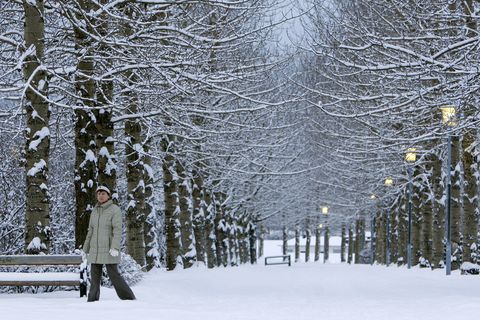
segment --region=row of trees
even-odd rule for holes
[[[451,229],[453,252],[453,269],[458,268],[462,262],[477,262],[478,249],[478,180],[479,174],[478,143],[478,63],[479,47],[477,1],[401,1],[391,0],[326,2],[318,0],[312,0],[305,24],[310,36],[301,47],[302,67],[296,83],[302,90],[305,105],[310,106],[310,127],[308,133],[313,146],[312,159],[315,155],[322,170],[315,171],[317,207],[313,207],[306,214],[312,216],[320,213],[318,205],[330,205],[332,213],[331,220],[338,232],[342,224],[363,219],[376,230],[377,238],[376,261],[385,263],[387,224],[392,254],[389,261],[401,264],[406,262],[408,207],[408,185],[412,181],[413,262],[434,268],[442,266],[444,261],[446,194],[447,172],[452,176],[452,218]],[[455,127],[442,123],[441,107],[454,107],[456,111]],[[452,165],[447,169],[447,134],[452,135]],[[416,149],[416,162],[406,162],[405,155],[410,148]],[[388,177],[394,178],[394,186],[388,189],[383,182]],[[412,179],[407,173],[412,170]],[[305,216],[298,220],[305,221]]]
[[[7,253],[67,252],[80,247],[85,238],[90,213],[95,203],[94,191],[98,185],[107,185],[113,192],[113,199],[126,210],[126,251],[146,270],[162,264],[169,270],[204,262],[209,267],[255,261],[255,225],[277,211],[271,195],[286,194],[274,188],[291,170],[295,156],[290,156],[291,142],[298,140],[300,116],[290,110],[292,100],[284,90],[285,81],[277,77],[283,64],[271,51],[272,28],[276,22],[265,18],[271,16],[273,6],[268,0],[236,1],[138,1],[78,0],[74,1],[8,0],[0,3],[0,154],[1,168],[0,251]],[[261,212],[254,204],[266,199]]]

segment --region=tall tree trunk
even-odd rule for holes
[[[133,119],[125,121],[125,136],[126,144],[125,148],[126,156],[127,199],[128,203],[126,211],[126,229],[127,233],[126,242],[128,254],[141,266],[146,266],[145,251],[144,226],[146,219],[144,210],[145,204],[145,192],[144,169],[143,159],[142,132],[142,125],[139,119]],[[134,114],[138,112],[137,103],[134,93],[130,91],[126,91],[126,96],[128,103],[127,110],[127,114]],[[132,81],[131,86],[135,81],[135,75],[131,73],[127,77]]]
[[[228,263],[228,238],[226,235],[226,228],[224,214],[222,210],[221,204],[220,193],[215,191],[214,196],[214,201],[213,201],[215,209],[215,236],[216,242],[215,242],[217,261],[217,265],[218,267],[222,265],[226,267]]]
[[[386,250],[385,241],[385,229],[386,221],[384,212],[380,209],[377,214],[376,221],[376,240],[375,259],[377,263],[381,264],[385,264],[385,248]]]
[[[300,260],[300,231],[298,226],[296,226],[295,231],[295,262],[299,262]]]
[[[250,260],[251,264],[256,264],[257,262],[257,229],[255,224],[251,221],[249,221],[247,229],[248,234],[249,238],[249,248]],[[264,241],[262,239],[260,242]]]
[[[145,197],[144,164],[144,152],[142,144],[142,124],[141,119],[137,118],[125,120],[125,138],[126,144],[125,149],[127,188],[127,194],[126,227],[127,236],[126,238],[127,252],[138,264],[146,269],[145,241],[144,236],[145,236],[144,227],[146,219],[145,212]],[[127,85],[122,91],[123,96],[126,103],[126,114],[130,115],[138,113],[138,107],[139,101],[136,93],[133,89],[140,80],[135,71],[129,70],[124,73]],[[133,11],[133,7],[126,4],[122,8],[126,16],[131,19],[125,21],[122,26],[123,36],[130,37],[134,31],[134,27],[132,23],[134,15]],[[128,55],[127,51],[124,55]]]
[[[258,248],[258,258],[263,257],[264,253],[264,243],[265,231],[265,227],[262,225],[261,224],[258,238],[259,243]]]
[[[204,197],[206,212],[205,223],[206,245],[206,251],[207,265],[209,269],[214,268],[218,264],[217,260],[216,247],[217,240],[216,239],[215,222],[216,218],[215,217],[216,215],[212,199],[211,194],[207,189],[204,189]]]
[[[147,271],[152,269],[154,267],[160,267],[160,247],[159,247],[157,230],[158,220],[154,205],[154,196],[153,192],[154,180],[154,173],[152,167],[152,160],[149,147],[150,142],[148,139],[144,144],[144,156],[143,177],[145,184],[145,205],[143,209],[144,217],[146,217],[144,227],[144,239],[145,247],[146,267]]]
[[[174,176],[175,170],[174,143],[174,136],[165,135],[162,140],[162,148],[165,153],[162,166],[163,172],[164,199],[165,209],[165,219],[166,257],[166,266],[167,270],[174,270],[178,263],[182,263],[180,256],[180,234],[178,217],[179,211],[177,208],[177,199],[178,195],[177,188],[177,181]]]
[[[46,69],[43,65],[45,32],[44,19],[44,5],[42,0],[30,1],[24,0],[23,5],[25,14],[24,27],[24,37],[26,50],[24,58],[23,69],[24,80],[26,81],[25,99],[26,125],[25,157],[26,163],[26,194],[25,217],[26,221],[25,228],[25,249],[28,254],[49,253],[51,237],[49,204],[48,169],[50,142],[50,134],[49,127],[50,113],[48,101],[44,98],[48,96],[48,82]]]
[[[342,263],[346,261],[345,257],[346,249],[346,228],[344,224],[343,224],[341,228],[341,251],[340,255],[341,261]]]
[[[461,189],[460,182],[461,178],[460,165],[460,142],[458,136],[452,136],[452,149],[451,187],[451,237],[452,253],[451,270],[458,270],[461,263],[462,254],[461,253],[462,248],[461,229],[462,224],[461,221],[461,210],[462,212],[461,203]]]
[[[406,186],[404,192],[402,192],[398,214],[398,257],[397,262],[399,266],[407,263],[407,253],[408,231],[408,211],[407,192],[408,186]]]
[[[444,265],[444,256],[445,252],[444,247],[444,240],[445,230],[444,226],[445,222],[445,206],[439,202],[443,197],[444,190],[442,182],[442,164],[437,154],[434,154],[432,160],[432,170],[431,181],[434,200],[433,198],[432,212],[433,220],[432,225],[433,231],[433,253],[432,268],[437,268]]]
[[[108,77],[100,79],[95,87],[96,91],[95,100],[97,108],[94,113],[96,120],[96,128],[97,164],[98,174],[97,181],[99,185],[107,186],[112,191],[112,199],[114,202],[118,201],[118,195],[116,189],[116,173],[117,169],[114,146],[114,126],[112,122],[113,110],[113,91],[114,87],[112,79]],[[98,46],[98,52],[99,60],[95,69],[100,72],[108,72],[110,67],[110,49],[105,42],[101,42]],[[96,30],[100,36],[107,37],[109,32],[108,15],[105,11],[100,14]],[[110,0],[101,0],[99,5],[105,5]]]
[[[230,266],[237,266],[239,265],[237,257],[237,244],[239,240],[238,237],[237,224],[235,218],[236,217],[232,217],[231,212],[227,212],[225,216],[226,218],[226,233],[228,241],[227,244],[229,245],[225,248],[228,250],[228,258]]]
[[[354,224],[350,223],[348,229],[348,254],[347,261],[350,265],[352,263],[354,248],[354,244],[353,229],[353,225]]]
[[[216,201],[217,210],[221,212],[222,221],[221,222],[222,227],[218,230],[221,235],[222,233],[223,239],[221,243],[223,256],[222,259],[224,267],[228,266],[229,260],[229,242],[230,240],[228,232],[229,230],[227,224],[227,219],[230,213],[227,209],[223,204],[224,200],[226,199],[226,195],[220,192],[215,195]],[[231,236],[235,237],[235,233]]]
[[[464,233],[463,236],[463,261],[468,262],[477,263],[478,256],[477,247],[478,221],[477,213],[478,207],[478,194],[477,179],[479,173],[478,164],[475,160],[475,153],[478,149],[475,148],[476,137],[478,133],[476,129],[471,129],[465,132],[462,141],[464,177],[463,210],[464,215],[463,224]],[[476,37],[478,32],[477,21],[473,16],[476,12],[472,0],[463,1],[468,31],[467,35],[469,38]],[[475,108],[469,104],[464,112],[465,117],[473,117],[475,114]]]
[[[399,233],[398,229],[399,223],[399,210],[398,201],[393,207],[391,212],[391,216],[390,220],[391,224],[390,239],[390,248],[391,262],[396,264],[398,261],[398,237]]]
[[[323,263],[324,263],[328,262],[329,258],[329,227],[327,226],[325,227],[324,236],[324,248]]]
[[[320,249],[321,243],[320,239],[321,235],[321,228],[317,225],[315,229],[315,238],[314,261],[318,261],[320,257]]]
[[[311,236],[311,232],[309,226],[307,221],[307,223],[305,233],[306,233],[306,237],[305,254],[305,262],[309,262],[310,258],[310,254]]]
[[[195,242],[195,245],[197,256],[196,258],[199,263],[205,264],[206,245],[206,241],[207,237],[205,225],[205,208],[203,179],[199,170],[195,168],[192,172],[193,178],[192,200],[193,212],[192,219]]]
[[[191,193],[190,180],[187,176],[185,168],[177,158],[176,165],[176,169],[178,180],[179,208],[180,209],[179,216],[181,238],[181,242],[183,266],[186,269],[191,267],[195,263],[196,257],[196,253],[193,236],[191,205]]]
[[[365,243],[365,226],[364,228],[365,223],[363,218],[358,218],[356,221],[356,227],[355,234],[356,232],[355,239],[355,264],[361,263],[360,258],[360,252],[364,249]]]
[[[92,50],[93,40],[80,28],[74,23],[75,45],[75,50],[77,54],[77,72],[75,78],[75,91],[78,98],[75,111],[75,176],[74,180],[75,190],[75,199],[76,203],[75,210],[75,247],[78,248],[84,243],[88,229],[89,217],[96,202],[95,191],[97,184],[97,169],[96,146],[95,135],[96,137],[96,129],[95,125],[96,121],[92,108],[94,106],[95,88],[95,82],[93,78],[94,63]],[[92,8],[92,4],[90,0],[84,0],[78,2],[82,11],[74,13],[76,19],[83,24],[90,33],[91,31],[91,26],[83,12],[89,12]],[[71,11],[66,14],[72,14]]]
[[[282,255],[287,255],[288,249],[288,230],[286,226],[283,227],[282,236]]]
[[[421,206],[421,193],[420,182],[415,178],[419,172],[415,169],[413,186],[412,203],[412,239],[412,266],[419,264],[421,256],[421,226],[423,222],[422,217],[420,210]]]
[[[427,187],[432,179],[432,175],[433,165],[434,158],[430,155],[426,164],[425,172],[424,176],[425,180],[423,184],[424,185],[424,189],[422,193],[422,204],[423,202],[421,213],[423,215],[422,236],[422,255],[424,259],[423,265],[430,268],[433,260],[433,225],[434,199],[434,194],[432,194],[432,189]]]
[[[477,214],[478,206],[477,185],[478,165],[474,159],[474,155],[475,131],[465,132],[462,143],[463,155],[464,178],[463,209],[464,214],[463,225],[464,232],[463,237],[463,261],[475,263],[477,262],[477,245],[478,223]]]

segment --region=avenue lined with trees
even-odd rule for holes
[[[145,271],[159,266],[170,270],[204,264],[209,268],[254,263],[263,255],[263,239],[276,231],[283,240],[283,254],[287,254],[287,239],[296,238],[295,261],[300,261],[299,238],[316,236],[315,252],[306,252],[304,260],[320,261],[320,236],[327,247],[330,236],[342,236],[342,262],[391,264],[452,269],[477,270],[479,193],[478,120],[479,58],[478,1],[308,0],[296,3],[294,16],[277,14],[280,7],[292,5],[291,1],[251,0],[242,1],[80,0],[71,1],[7,0],[0,2],[0,253],[5,254],[71,253],[84,243],[97,186],[107,186],[124,213],[124,250]],[[302,36],[285,48],[276,30],[292,20],[301,21]]]

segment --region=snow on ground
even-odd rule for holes
[[[30,319],[35,318],[39,320],[75,319],[136,319],[145,320],[156,319],[235,320],[296,319],[324,319],[332,320],[359,319],[378,320],[417,319],[428,320],[473,318],[478,314],[480,299],[480,276],[462,276],[455,272],[448,278],[442,270],[436,271],[381,266],[311,263],[297,263],[289,267],[285,265],[263,266],[263,258],[258,265],[215,269],[198,268],[168,272],[157,270],[149,273],[142,282],[132,288],[138,299],[134,301],[120,301],[112,289],[103,288],[99,302],[89,303],[78,297],[77,291],[36,294],[0,294],[0,309],[3,317],[10,319]],[[265,248],[266,255],[279,255],[280,251],[279,241],[267,241]]]

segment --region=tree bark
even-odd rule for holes
[[[187,176],[185,168],[177,158],[176,163],[176,170],[178,179],[177,184],[179,200],[179,214],[181,245],[181,251],[183,263],[183,267],[186,269],[191,267],[195,262],[197,253],[196,253],[193,236],[193,231],[191,213],[191,192],[190,181]]]
[[[154,196],[153,192],[154,184],[154,173],[152,167],[152,159],[150,155],[149,140],[144,143],[144,156],[143,177],[145,184],[145,205],[143,209],[144,216],[146,217],[144,227],[144,239],[145,247],[146,267],[147,271],[151,270],[154,267],[160,267],[160,247],[158,241],[158,219],[156,211],[154,208]]]
[[[111,197],[114,202],[118,202],[118,195],[116,189],[117,178],[116,173],[117,170],[114,146],[114,126],[112,122],[113,110],[113,91],[114,87],[112,78],[103,78],[97,82],[95,87],[96,91],[95,96],[95,105],[96,109],[94,115],[96,120],[95,124],[96,128],[97,164],[98,173],[97,180],[98,184],[106,186],[111,190]],[[98,46],[97,53],[98,59],[96,69],[99,72],[107,72],[111,64],[109,60],[110,58],[110,49],[105,42],[101,42]],[[108,16],[106,12],[102,12],[97,22],[96,30],[100,36],[107,37],[109,31]],[[101,0],[100,5],[108,4],[108,0]]]
[[[179,211],[177,208],[177,199],[178,195],[177,190],[177,182],[175,177],[174,179],[175,168],[174,145],[174,136],[165,135],[162,140],[162,149],[165,153],[162,166],[163,172],[164,201],[165,207],[165,220],[166,254],[166,266],[167,270],[174,270],[179,262],[182,263],[181,259],[179,259],[180,253],[180,234],[178,217]]]
[[[419,171],[415,170],[413,176],[414,182],[413,180],[412,209],[412,266],[415,266],[419,264],[421,256],[421,233],[422,217],[420,212],[421,198],[421,190],[417,175]]]
[[[434,154],[432,160],[432,170],[431,181],[433,192],[433,198],[432,212],[433,220],[432,224],[433,232],[433,259],[431,264],[433,268],[444,267],[444,256],[445,252],[444,248],[445,222],[445,208],[444,204],[440,202],[443,197],[444,188],[442,186],[442,164],[437,154]]]
[[[329,230],[328,226],[325,227],[324,236],[324,248],[323,263],[324,263],[328,262],[329,258]]]
[[[356,220],[355,237],[355,264],[361,263],[360,258],[360,252],[364,249],[365,243],[365,234],[364,221],[361,217]]]
[[[305,254],[305,262],[309,262],[310,258],[310,252],[311,236],[311,232],[309,227],[308,224],[307,224],[305,232],[306,233],[306,237]]]
[[[320,245],[321,229],[317,226],[316,225],[315,232],[315,246],[314,261],[318,261],[320,257]]]
[[[23,66],[23,73],[26,84],[24,109],[26,114],[25,146],[26,174],[25,233],[25,250],[27,254],[49,253],[51,238],[48,178],[48,170],[50,143],[50,135],[49,126],[50,114],[49,105],[46,99],[48,92],[48,82],[46,69],[43,65],[45,32],[44,19],[44,4],[42,0],[31,1],[23,0],[23,4],[25,16],[24,25],[25,54]]]
[[[462,248],[461,233],[461,210],[462,212],[461,203],[461,191],[460,180],[461,182],[460,171],[460,153],[461,151],[459,137],[457,136],[452,136],[452,147],[451,189],[451,239],[452,251],[451,270],[456,270],[460,267],[462,256],[461,252]]]
[[[477,263],[477,244],[478,222],[477,216],[478,204],[477,187],[478,165],[474,159],[475,148],[474,147],[476,131],[473,130],[465,133],[462,141],[463,157],[464,179],[463,210],[464,214],[463,225],[464,234],[463,235],[463,261],[473,263]]]
[[[92,48],[93,42],[89,35],[74,23],[75,46],[75,50],[77,54],[77,72],[75,78],[75,91],[78,98],[75,113],[75,137],[74,141],[75,149],[75,176],[74,180],[75,188],[75,199],[76,203],[75,210],[75,247],[78,248],[84,244],[88,228],[89,218],[96,201],[95,192],[97,185],[97,174],[96,137],[95,117],[91,108],[94,106],[94,100],[96,88],[93,78],[94,65]],[[82,12],[74,12],[75,18],[83,24],[89,32],[92,32],[91,25],[83,13],[91,10],[93,6],[90,0],[82,0],[78,2]]]
[[[295,229],[295,262],[299,262],[300,260],[300,231],[298,227],[298,225]]]
[[[206,245],[206,251],[207,265],[209,269],[214,268],[218,264],[217,260],[216,247],[217,239],[216,241],[215,222],[215,217],[216,215],[213,202],[212,203],[211,193],[206,189],[204,189],[204,197],[206,212],[205,223]]]
[[[347,261],[350,265],[351,264],[353,259],[354,245],[353,231],[353,227],[352,223],[350,223],[348,229],[348,254]]]
[[[433,201],[433,196],[430,192],[428,185],[431,178],[431,173],[432,167],[431,158],[430,156],[425,165],[425,172],[423,175],[423,179],[421,191],[421,207],[419,211],[422,217],[421,232],[421,266],[430,268],[433,257],[432,233],[433,227],[433,220],[432,216],[433,206],[432,199]]]
[[[255,224],[251,221],[250,221],[247,228],[249,239],[249,246],[250,260],[251,264],[256,264],[257,262],[257,229]],[[260,242],[264,241],[262,239]]]
[[[386,222],[385,219],[385,215],[383,211],[379,210],[377,214],[376,221],[376,242],[375,257],[375,261],[380,264],[385,264],[385,248],[386,250],[385,241],[385,234],[386,236],[385,229]]]
[[[207,236],[205,228],[205,208],[203,179],[201,175],[200,170],[194,169],[192,173],[193,177],[192,201],[193,211],[192,219],[195,241],[195,245],[197,256],[196,258],[199,263],[205,264],[206,244],[206,240]]]
[[[282,255],[287,255],[288,249],[288,231],[286,226],[283,227],[282,236]]]

